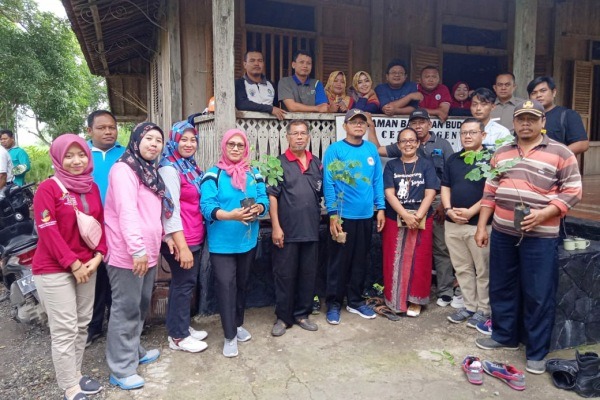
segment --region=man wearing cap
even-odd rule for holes
[[[516,164],[501,175],[486,180],[475,240],[479,247],[490,245],[490,266],[489,289],[492,318],[492,337],[476,339],[476,345],[483,349],[518,349],[521,339],[526,343],[527,371],[536,374],[545,372],[544,357],[548,354],[554,321],[558,278],[558,249],[559,221],[582,197],[581,179],[576,159],[572,151],[542,133],[546,119],[543,105],[535,100],[527,100],[515,109],[513,122],[516,136],[515,142],[501,146],[496,152],[491,161],[492,169],[514,161]],[[513,221],[520,219],[515,207],[525,205],[531,207],[517,229]],[[493,214],[491,236],[487,232],[486,223]]]
[[[323,86],[319,80],[310,78],[310,74],[312,70],[312,55],[305,50],[299,50],[294,55],[292,63],[292,67],[294,70],[294,75],[287,77],[281,79],[278,84],[278,89],[279,99],[288,111],[293,112],[317,112],[324,113],[328,112],[328,99]]]
[[[556,86],[552,77],[546,76],[536,78],[529,83],[527,89],[530,99],[539,101],[544,108],[546,115],[546,121],[545,128],[547,136],[567,146],[576,155],[584,153],[589,147],[589,140],[580,115],[575,111],[561,106],[557,106],[554,102],[557,92]]]
[[[455,296],[453,269],[448,250],[445,243],[444,222],[445,218],[439,192],[432,205],[435,211],[433,232],[434,236],[434,245],[433,249],[436,274],[438,306],[445,307],[451,304],[455,308],[463,308],[463,302],[458,290]],[[431,160],[434,164],[437,175],[441,182],[447,161],[454,152],[453,148],[448,141],[435,135],[431,130],[433,125],[427,110],[420,108],[411,113],[409,117],[409,127],[416,130],[420,145],[416,155]],[[380,146],[374,130],[369,130],[369,140],[377,146],[379,155],[385,157],[396,158],[401,157],[401,151],[395,143],[385,146]]]
[[[271,82],[267,80],[263,73],[264,67],[264,59],[262,53],[256,50],[248,50],[245,55],[243,63],[245,73],[243,77],[235,81],[235,102],[237,110],[263,112],[271,114],[280,120],[283,120],[285,113],[281,108],[275,106],[277,102],[274,88]]]
[[[374,311],[366,305],[361,295],[363,287],[371,244],[373,209],[376,208],[377,231],[381,232],[385,221],[384,212],[385,206],[383,184],[382,165],[375,146],[371,143],[363,140],[368,125],[366,113],[358,109],[351,109],[346,113],[343,126],[346,133],[346,138],[330,145],[324,154],[324,189],[325,203],[330,219],[330,227],[331,239],[329,245],[329,258],[327,266],[327,279],[326,300],[328,308],[327,321],[334,325],[339,324],[341,307],[344,297],[347,296],[347,311],[368,319],[376,318]],[[351,185],[335,178],[336,173],[345,172],[356,178],[355,184]],[[338,243],[338,238],[346,233],[346,243]],[[330,170],[331,166],[335,167],[340,163],[346,163],[335,171]],[[359,164],[349,169],[348,162]]]
[[[275,312],[277,319],[272,329],[272,336],[281,336],[286,332],[286,328],[296,323],[302,328],[311,331],[317,331],[318,325],[308,319],[311,313],[318,260],[319,228],[323,177],[321,161],[306,149],[310,139],[308,123],[304,120],[291,120],[286,128],[289,147],[284,154],[279,156],[283,170],[283,181],[276,186],[268,186],[273,245],[272,260],[276,299]]]
[[[512,132],[513,130],[513,114],[516,107],[525,100],[514,96],[514,92],[517,88],[515,76],[510,72],[505,72],[497,75],[495,83],[493,86],[494,91],[497,97],[495,101],[495,106],[491,112],[491,119],[497,122]]]

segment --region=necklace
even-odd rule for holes
[[[418,159],[418,157],[415,157],[415,158],[412,170],[410,174],[410,177],[407,176],[408,175],[406,169],[405,161],[401,159],[403,166],[404,174],[406,177],[407,181],[407,186],[410,190],[410,184],[416,167]]]

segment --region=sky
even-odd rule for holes
[[[66,13],[61,1],[59,0],[36,0],[37,3],[40,10],[44,11],[48,11],[53,13],[59,17],[66,18]]]

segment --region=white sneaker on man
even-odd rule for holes
[[[206,343],[202,341],[195,339],[191,336],[189,336],[183,339],[174,339],[168,336],[169,347],[174,350],[179,350],[194,353],[200,352],[204,350],[208,347]]]
[[[208,335],[209,334],[205,331],[201,330],[195,330],[194,328],[190,327],[189,328],[189,332],[191,337],[197,340],[201,341],[205,339]]]
[[[450,305],[451,307],[456,309],[460,309],[464,308],[464,300],[462,295],[454,295],[452,299],[452,301]]]

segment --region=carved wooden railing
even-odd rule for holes
[[[256,158],[261,154],[279,155],[286,151],[288,147],[286,137],[286,127],[289,122],[294,119],[306,120],[309,124],[311,138],[308,150],[321,159],[326,149],[336,139],[336,123],[335,119],[338,114],[306,113],[287,113],[285,120],[280,121],[271,115],[265,113],[242,111],[237,111],[236,116],[236,127],[246,132],[252,150],[251,157]],[[216,163],[220,155],[220,143],[223,132],[215,132],[214,115],[196,117],[195,122],[200,135],[200,141],[197,156],[198,164],[204,171]]]

